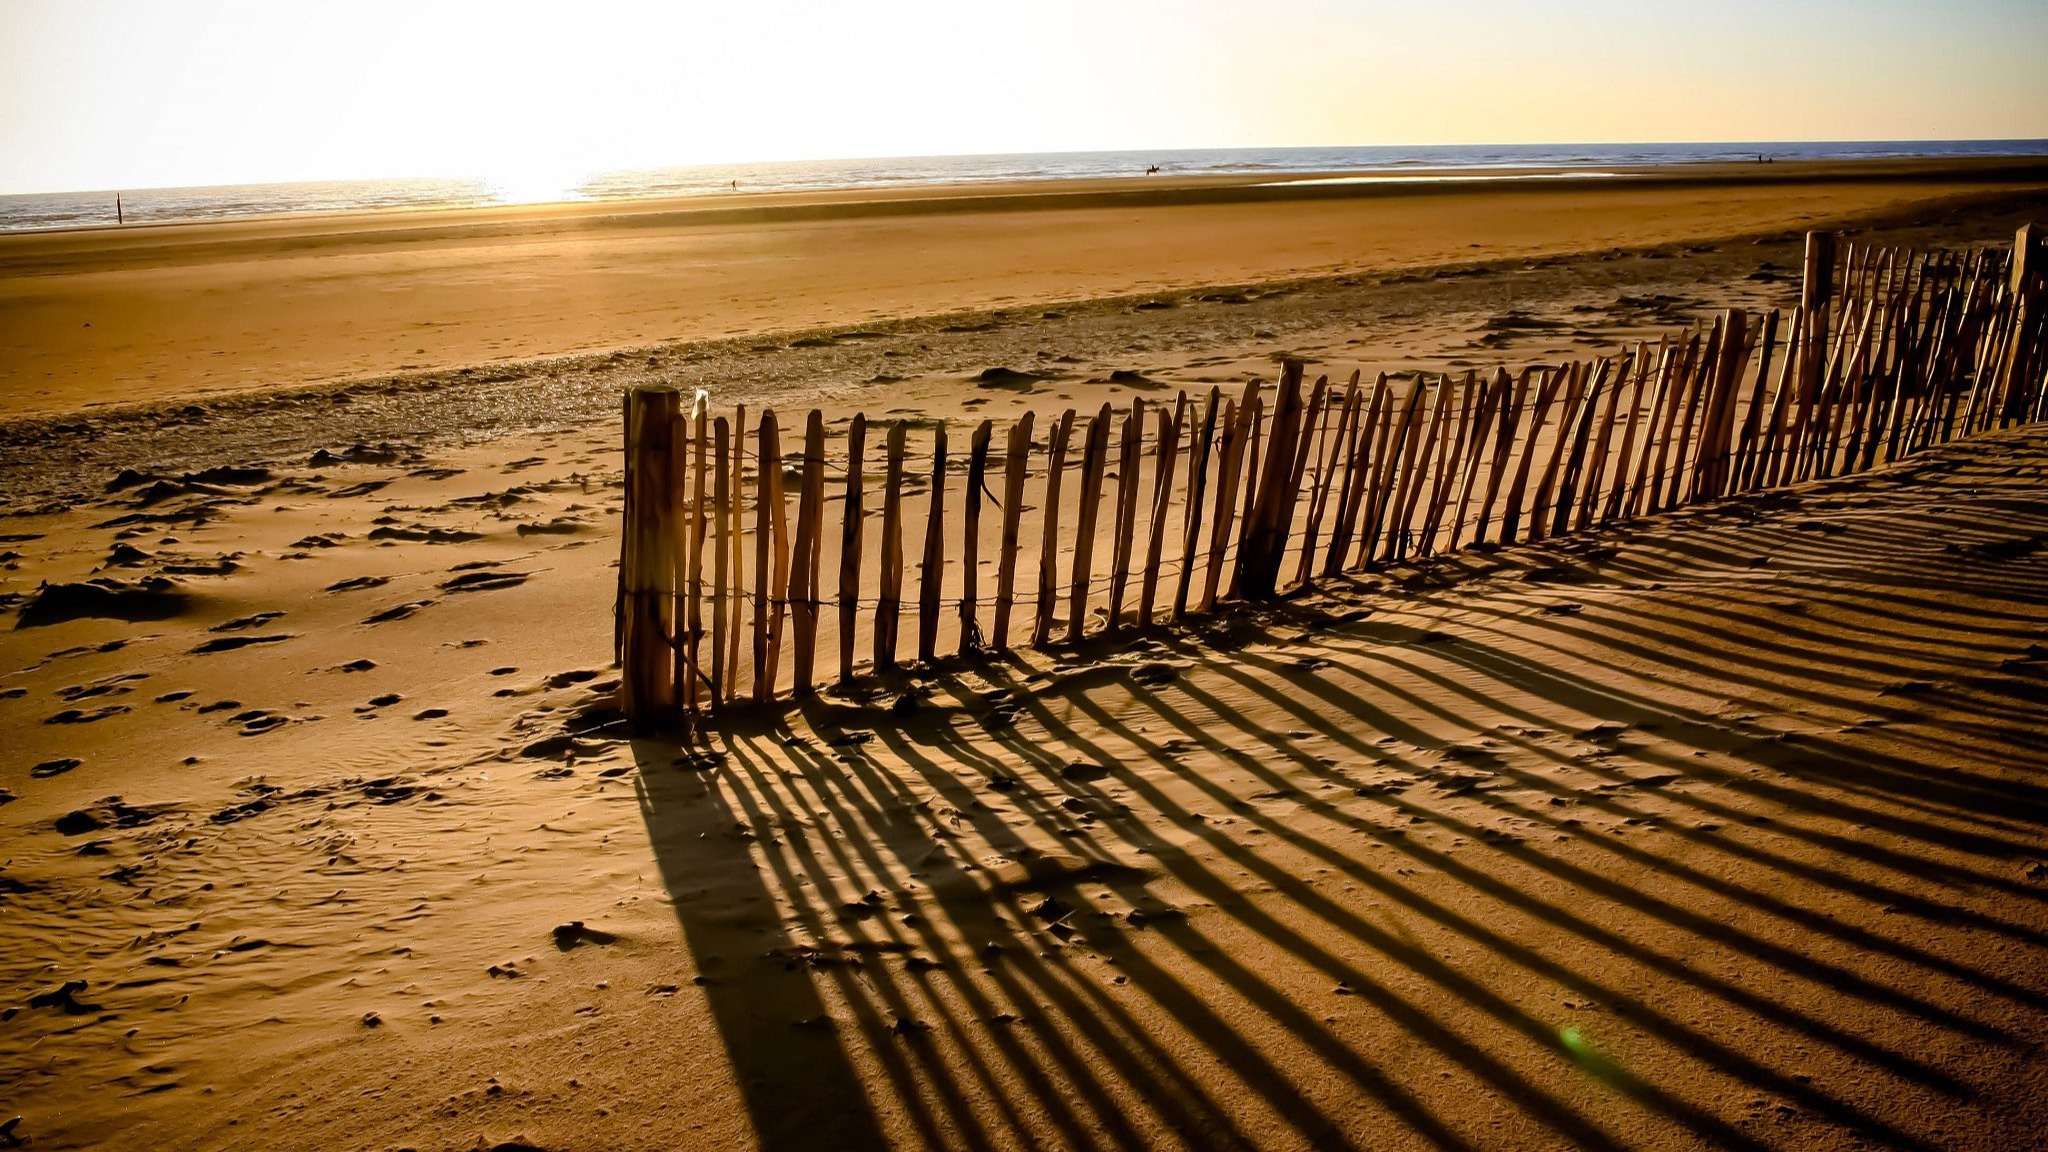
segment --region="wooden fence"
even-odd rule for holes
[[[1338,576],[1471,547],[1539,541],[1720,497],[1869,469],[1951,439],[2048,415],[2048,324],[2035,228],[2026,227],[2012,251],[1913,252],[1838,244],[1831,234],[1808,234],[1801,302],[1787,316],[1729,311],[1710,324],[1604,357],[1488,374],[1306,383],[1303,363],[1287,362],[1278,381],[1080,414],[1069,408],[1041,430],[1028,411],[1005,429],[981,419],[960,447],[945,422],[851,418],[833,430],[815,409],[785,436],[776,412],[711,414],[707,394],[643,387],[625,397],[625,504],[616,629],[623,710],[639,728],[693,726],[732,707],[800,703],[819,691],[821,651],[838,685],[899,670],[906,613],[919,662],[1124,635],[1212,611],[1223,601],[1266,601]],[[907,536],[918,558],[914,590],[905,585]]]

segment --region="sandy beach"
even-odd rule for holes
[[[882,320],[1345,274],[1378,274],[1478,259],[1501,261],[1751,237],[1880,213],[1897,205],[2041,186],[2048,167],[2033,161],[1710,166],[1684,173],[1624,173],[1602,180],[1267,186],[1240,178],[1153,184],[1140,181],[739,197],[727,199],[324,217],[0,236],[0,416],[52,415],[78,409],[513,362],[539,357],[865,325]]]
[[[2048,749],[2038,722],[2048,667],[2048,435],[2035,426],[1950,446],[1882,472],[1701,506],[1601,535],[1403,566],[1112,648],[918,672],[888,694],[733,721],[699,745],[625,735],[612,656],[622,390],[651,381],[710,390],[715,402],[965,423],[1267,378],[1291,355],[1326,373],[1488,370],[1607,350],[1717,313],[1792,304],[1806,228],[1917,248],[2008,244],[2018,224],[2048,218],[2048,170],[2007,163],[1796,166],[1489,185],[1267,187],[1242,179],[283,219],[0,237],[0,845],[0,1108],[38,1148],[2004,1148],[2048,1126]],[[119,599],[60,603],[39,585],[119,580]]]

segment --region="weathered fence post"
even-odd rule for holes
[[[675,473],[675,440],[679,425],[680,393],[671,387],[636,388],[625,397],[627,471],[618,612],[617,654],[621,667],[621,709],[636,730],[649,731],[670,719],[678,702],[674,673],[676,552],[679,537],[672,513],[679,478]]]

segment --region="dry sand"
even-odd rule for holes
[[[729,729],[703,748],[622,739],[609,721],[618,387],[650,376],[720,385],[720,398],[1001,416],[1264,372],[1291,350],[1333,372],[1525,360],[1613,342],[1723,306],[1783,304],[1797,251],[1773,216],[1760,243],[1683,240],[1678,223],[1639,222],[1649,248],[1498,260],[1440,232],[1407,239],[1424,267],[1251,285],[1250,265],[1163,252],[1212,291],[1007,310],[762,342],[757,338],[3,425],[0,759],[0,1111],[42,1147],[965,1147],[2018,1147],[2048,1124],[2048,748],[2038,721],[2048,693],[2048,433],[2012,432],[1872,476],[1698,510],[1595,539],[1391,571],[1286,607],[1123,648],[931,677],[908,718],[856,701]],[[1986,242],[2043,208],[2039,191],[1888,208],[1880,242]],[[130,593],[67,620],[34,587],[95,575]],[[841,282],[817,287],[777,330],[827,327]],[[973,386],[992,363],[1042,374],[1023,391]],[[1029,279],[976,286],[991,297],[1049,290]],[[909,298],[953,306],[903,270]],[[1291,222],[1315,204],[1253,205]],[[152,475],[109,491],[123,466]]]

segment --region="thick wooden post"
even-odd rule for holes
[[[1809,314],[1833,300],[1836,238],[1832,232],[1810,231],[1806,233],[1802,275],[1801,305]]]
[[[621,670],[620,707],[636,730],[648,731],[668,722],[677,703],[673,658],[675,636],[673,632],[678,524],[673,523],[673,496],[680,478],[674,473],[674,443],[679,424],[680,394],[672,387],[633,389],[626,397],[628,483],[623,518],[618,643]]]

